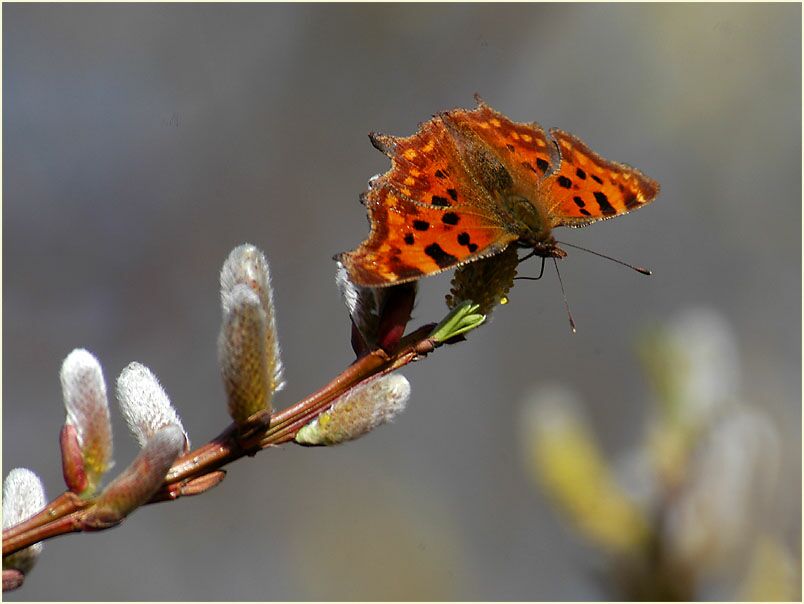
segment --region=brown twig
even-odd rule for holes
[[[75,494],[68,491],[60,495],[38,513],[24,521],[3,531],[3,557],[22,548],[8,549],[11,541],[40,527],[81,509],[89,505],[88,501],[83,500]]]

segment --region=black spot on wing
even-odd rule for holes
[[[616,209],[610,204],[605,194],[599,191],[595,191],[593,194],[601,210],[604,215],[613,215],[617,213]]]
[[[426,255],[433,259],[440,268],[446,268],[458,262],[458,259],[454,256],[444,251],[438,243],[433,243],[425,247],[424,251]]]
[[[401,279],[407,279],[419,277],[425,274],[421,270],[413,266],[404,263],[397,257],[392,256],[390,259],[390,263],[393,271],[396,276]]]
[[[467,247],[471,253],[473,253],[478,249],[478,245],[472,242],[470,235],[466,232],[461,232],[457,237],[457,242],[461,245]]]
[[[627,209],[631,210],[639,206],[640,203],[636,196],[633,192],[627,192],[625,196],[624,202]]]
[[[413,224],[414,229],[421,231],[427,231],[430,227],[430,226],[429,222],[421,220],[415,220],[414,219]]]
[[[460,222],[460,217],[456,213],[452,212],[448,212],[443,215],[441,220],[444,224],[451,225],[456,225]]]

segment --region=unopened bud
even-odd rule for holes
[[[370,348],[377,343],[378,332],[380,320],[379,313],[382,307],[388,288],[370,288],[357,286],[350,279],[347,271],[341,262],[337,262],[336,277],[335,279],[353,323]]]
[[[137,508],[147,502],[160,488],[171,465],[183,450],[186,442],[183,430],[177,426],[171,425],[161,429],[151,437],[131,464],[116,478],[110,483],[98,497],[83,519],[84,530],[100,530],[118,524]]]
[[[2,592],[9,592],[18,589],[24,583],[25,575],[17,569],[3,569],[2,574]]]
[[[62,470],[65,483],[70,491],[77,494],[84,493],[88,485],[88,479],[86,473],[81,446],[78,439],[77,431],[74,425],[65,423],[60,433],[60,444],[62,459]]]
[[[66,413],[66,424],[74,426],[78,443],[82,452],[83,462],[87,482],[84,494],[92,494],[97,488],[103,475],[112,465],[112,433],[105,385],[100,364],[94,356],[85,350],[76,348],[63,362],[60,376]]]
[[[369,349],[379,345],[384,348],[393,346],[402,336],[415,300],[419,283],[413,282],[394,286],[374,288],[358,286],[350,280],[348,272],[342,263],[338,260],[335,280],[344,300],[353,323],[359,332]]]

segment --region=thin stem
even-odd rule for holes
[[[363,357],[355,362],[324,387],[292,406],[272,414],[269,428],[256,443],[238,441],[236,425],[231,425],[219,436],[197,449],[186,454],[176,461],[166,476],[166,481],[168,485],[215,470],[243,456],[256,445],[260,448],[278,443],[270,438],[283,430],[282,435],[286,435],[286,428],[309,416],[313,412],[319,412],[346,390],[374,374],[377,370],[390,360],[384,352],[380,350]]]
[[[38,513],[24,521],[3,531],[3,557],[16,550],[7,551],[9,543],[24,533],[28,533],[56,520],[90,505],[89,501],[83,500],[77,495],[68,491],[61,494]]]
[[[81,512],[79,511],[63,517],[47,524],[41,525],[14,537],[7,539],[4,535],[3,542],[4,557],[7,548],[11,554],[33,544],[53,537],[83,530],[80,518]]]

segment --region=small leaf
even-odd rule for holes
[[[442,343],[446,341],[475,329],[484,323],[486,318],[485,315],[476,313],[480,305],[475,304],[470,301],[463,301],[451,311],[433,331],[429,337],[437,343]]]

